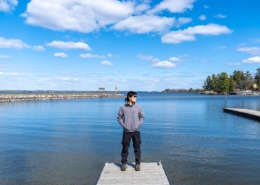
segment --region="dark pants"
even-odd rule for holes
[[[135,156],[135,162],[136,164],[140,164],[141,153],[140,146],[141,143],[140,132],[138,131],[134,132],[123,132],[123,136],[122,143],[123,146],[121,154],[122,159],[121,162],[123,164],[127,164],[128,150],[128,149],[130,145],[131,138],[132,138],[134,150]]]

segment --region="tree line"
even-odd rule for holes
[[[219,74],[212,74],[212,76],[208,76],[205,81],[204,84],[203,89],[207,91],[213,91],[218,93],[227,92],[235,92],[238,90],[259,90],[260,84],[260,68],[257,68],[254,76],[248,71],[244,72],[242,71],[236,70],[230,75],[229,75],[225,72],[223,72]]]
[[[170,89],[168,88],[162,91],[163,92],[173,92],[177,93],[192,92],[196,92],[197,93],[203,91],[200,89],[192,89],[194,88],[186,89]]]

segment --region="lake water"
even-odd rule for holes
[[[223,185],[240,184],[260,184],[260,122],[225,113],[222,110],[226,103],[226,107],[248,108],[260,111],[260,96],[214,96],[191,94],[152,93],[138,93],[137,101],[143,108],[146,118],[141,128],[142,148],[142,162],[156,162],[161,160],[170,184],[185,185],[219,184]],[[0,185],[19,184],[52,184],[56,185],[85,184],[93,185],[97,182],[106,161],[120,163],[122,130],[116,118],[118,109],[124,102],[123,98],[117,99],[90,99],[22,102],[0,103]],[[134,161],[132,145],[130,149],[129,161]]]

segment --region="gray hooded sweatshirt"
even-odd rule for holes
[[[118,121],[122,127],[123,127],[125,132],[131,132],[140,131],[140,127],[143,122],[145,117],[144,113],[142,109],[138,104],[134,104],[131,106],[128,104],[124,104],[126,105],[121,106],[117,116]]]

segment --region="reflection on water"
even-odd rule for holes
[[[146,117],[144,124],[141,129],[142,143],[142,162],[153,162],[162,160],[165,171],[171,184],[260,184],[259,172],[260,168],[260,123],[255,121],[229,114],[223,113],[222,109],[225,105],[225,98],[227,107],[244,107],[260,111],[260,96],[210,96],[190,94],[142,93],[138,93],[138,102],[143,107]],[[105,162],[120,162],[120,156],[122,131],[116,119],[116,115],[119,108],[123,103],[124,99],[88,99],[84,100],[68,100],[0,103],[0,184],[96,184]],[[129,160],[134,161],[133,149],[131,147]]]

